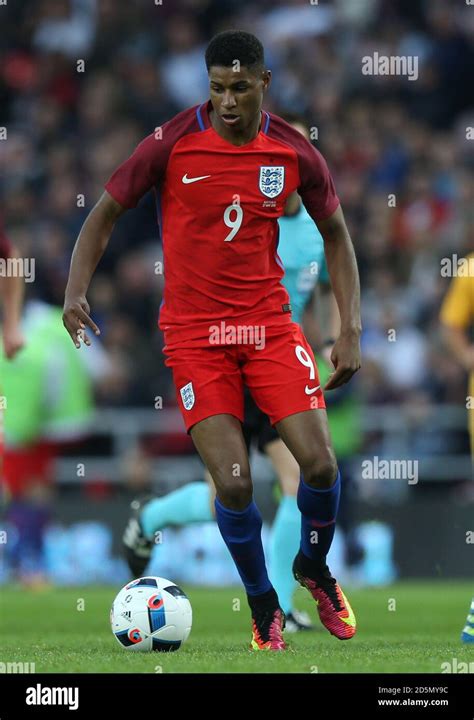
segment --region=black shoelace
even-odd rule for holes
[[[264,609],[257,611],[253,613],[253,617],[261,638],[263,642],[267,642],[270,638],[270,629],[276,613],[276,608],[272,609]]]
[[[320,587],[321,586],[328,596],[338,612],[343,610],[340,600],[336,591],[336,580],[331,574],[327,565],[320,574],[314,579]]]

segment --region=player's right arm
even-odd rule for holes
[[[84,331],[87,325],[96,335],[100,334],[100,330],[90,317],[90,309],[86,298],[86,294],[95,269],[107,246],[116,221],[125,210],[106,190],[84,222],[73,251],[65,297],[63,313],[63,323],[76,347],[80,348],[80,339],[82,335],[86,345],[90,345],[90,339]]]
[[[94,271],[108,244],[115,222],[125,210],[135,208],[142,197],[153,187],[159,186],[164,177],[169,156],[174,144],[184,134],[199,130],[194,107],[184,111],[149,135],[138,145],[130,157],[117,168],[106,184],[106,190],[85,221],[74,248],[66,291],[63,315],[63,322],[76,347],[80,347],[79,339],[87,325],[97,336],[100,331],[90,317],[90,309],[86,299],[86,294]],[[84,334],[85,345],[90,345],[90,339]]]

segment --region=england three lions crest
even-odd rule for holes
[[[260,166],[259,190],[267,197],[273,199],[281,193],[284,187],[285,170],[284,166]]]
[[[180,387],[180,391],[184,408],[189,411],[193,408],[195,402],[195,398],[192,381],[186,385],[181,388]]]

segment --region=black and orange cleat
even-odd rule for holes
[[[319,616],[322,623],[332,635],[342,640],[351,639],[356,633],[356,619],[350,604],[336,580],[331,574],[327,565],[321,571],[312,573],[310,578],[302,571],[300,553],[296,557],[293,564],[293,573],[295,578],[302,586],[307,588],[316,602]]]
[[[259,650],[280,651],[285,649],[286,645],[282,635],[282,632],[285,626],[285,616],[281,608],[272,609],[264,608],[262,610],[252,610],[252,638],[250,648],[253,650]]]

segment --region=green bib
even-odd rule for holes
[[[350,393],[339,402],[333,404],[327,403],[327,412],[330,431],[336,457],[343,458],[347,457],[357,451],[360,446],[362,439],[360,416],[360,403],[357,397],[354,393]],[[321,356],[316,356],[316,360],[322,387],[324,386],[332,372],[327,364]],[[326,402],[336,391],[338,390],[326,392]]]
[[[83,431],[91,419],[93,410],[92,387],[87,371],[79,356],[79,352],[74,346],[62,323],[62,309],[34,302],[33,308],[28,308],[23,326],[27,345],[11,362],[0,356],[0,392],[6,399],[6,408],[4,414],[4,433],[6,443],[12,445],[26,445],[41,439],[62,439],[73,438]]]

